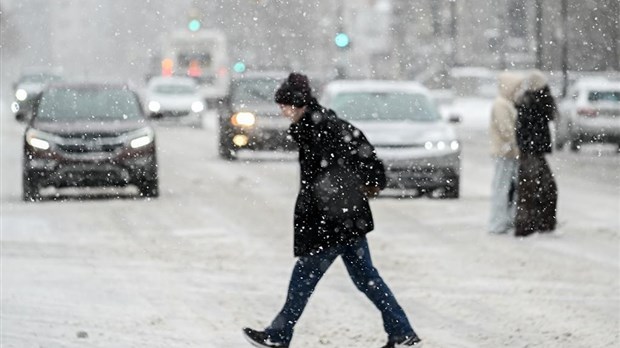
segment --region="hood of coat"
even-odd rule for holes
[[[535,91],[542,90],[548,83],[547,77],[539,70],[535,69],[535,70],[530,71],[527,77],[526,82],[526,86],[525,86],[528,91]]]
[[[515,102],[519,93],[520,88],[525,78],[520,74],[513,72],[503,72],[498,75],[499,94],[504,98],[510,101]]]

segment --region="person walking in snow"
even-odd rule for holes
[[[519,149],[517,145],[515,131],[517,112],[514,104],[523,80],[520,74],[513,72],[503,72],[498,75],[499,89],[499,94],[495,100],[492,107],[489,130],[491,143],[491,153],[493,157],[495,171],[492,183],[491,196],[491,206],[489,224],[489,232],[496,234],[505,234],[514,228],[514,221],[516,213],[516,197]]]
[[[556,104],[551,92],[545,75],[539,70],[534,70],[529,73],[525,82],[525,90],[516,104],[517,113],[516,132],[517,143],[520,153],[518,177],[519,175],[517,210],[515,222],[515,236],[527,236],[533,233],[553,232],[556,228],[557,186],[553,175],[544,155],[552,152],[552,146],[549,122],[553,120],[556,110]]]
[[[384,348],[415,346],[421,341],[413,329],[404,311],[372,263],[366,234],[373,230],[373,220],[367,197],[375,196],[385,187],[386,181],[383,163],[377,158],[374,149],[362,132],[349,123],[337,117],[334,112],[319,105],[313,96],[307,76],[292,72],[275,93],[275,102],[279,104],[283,115],[292,122],[288,132],[299,147],[300,187],[295,207],[294,220],[294,254],[297,258],[291,277],[286,300],[282,309],[264,330],[243,329],[243,334],[250,343],[257,347],[289,347],[295,326],[316,286],[331,264],[340,256],[351,278],[358,289],[364,293],[381,312],[388,340]]]

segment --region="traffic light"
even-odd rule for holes
[[[337,33],[334,39],[334,42],[338,48],[343,49],[348,48],[350,44],[350,39],[348,35],[346,33],[340,32],[341,33]]]
[[[188,22],[188,29],[193,32],[200,30],[201,26],[201,22],[197,19],[193,19]]]
[[[245,62],[239,61],[234,64],[233,69],[236,73],[241,73],[245,72],[246,68]]]

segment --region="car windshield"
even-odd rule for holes
[[[113,89],[91,88],[56,88],[45,92],[42,96],[37,111],[36,119],[50,121],[63,121],[108,120],[118,120],[137,119],[141,118],[141,114],[138,101],[136,97],[131,91],[118,88]]]
[[[259,79],[243,79],[235,82],[232,88],[232,102],[236,104],[257,104],[274,103],[274,94],[279,85],[280,81],[281,80],[268,78],[263,78]]]
[[[611,102],[620,103],[620,91],[591,91],[588,96],[588,100],[594,102]]]
[[[372,92],[344,92],[333,96],[330,106],[339,116],[347,120],[356,121],[378,121],[382,120],[397,121],[435,121],[440,119],[438,112],[428,97],[422,94],[391,92],[380,93]]]
[[[192,85],[182,84],[162,84],[154,87],[154,92],[159,94],[176,95],[190,95],[196,93],[196,89]]]

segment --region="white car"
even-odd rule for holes
[[[375,147],[378,156],[384,163],[388,180],[388,188],[405,189],[413,189],[417,192],[444,198],[459,198],[461,146],[453,126],[443,119],[433,101],[428,89],[415,82],[367,80],[340,80],[328,83],[324,89],[321,104],[335,111],[338,116],[348,121],[361,130]],[[456,117],[450,122],[459,122]]]
[[[617,144],[620,152],[620,82],[597,78],[595,79],[584,79],[576,81],[569,90],[566,97],[558,105],[559,112],[556,121],[556,137],[555,142],[556,148],[560,149],[569,142],[571,151],[579,151],[583,143],[590,142],[610,143]]]
[[[201,124],[201,115],[206,109],[206,103],[200,95],[197,83],[192,78],[186,77],[167,77],[159,76],[149,80],[144,96],[146,112],[151,118],[171,118],[188,120]]]

